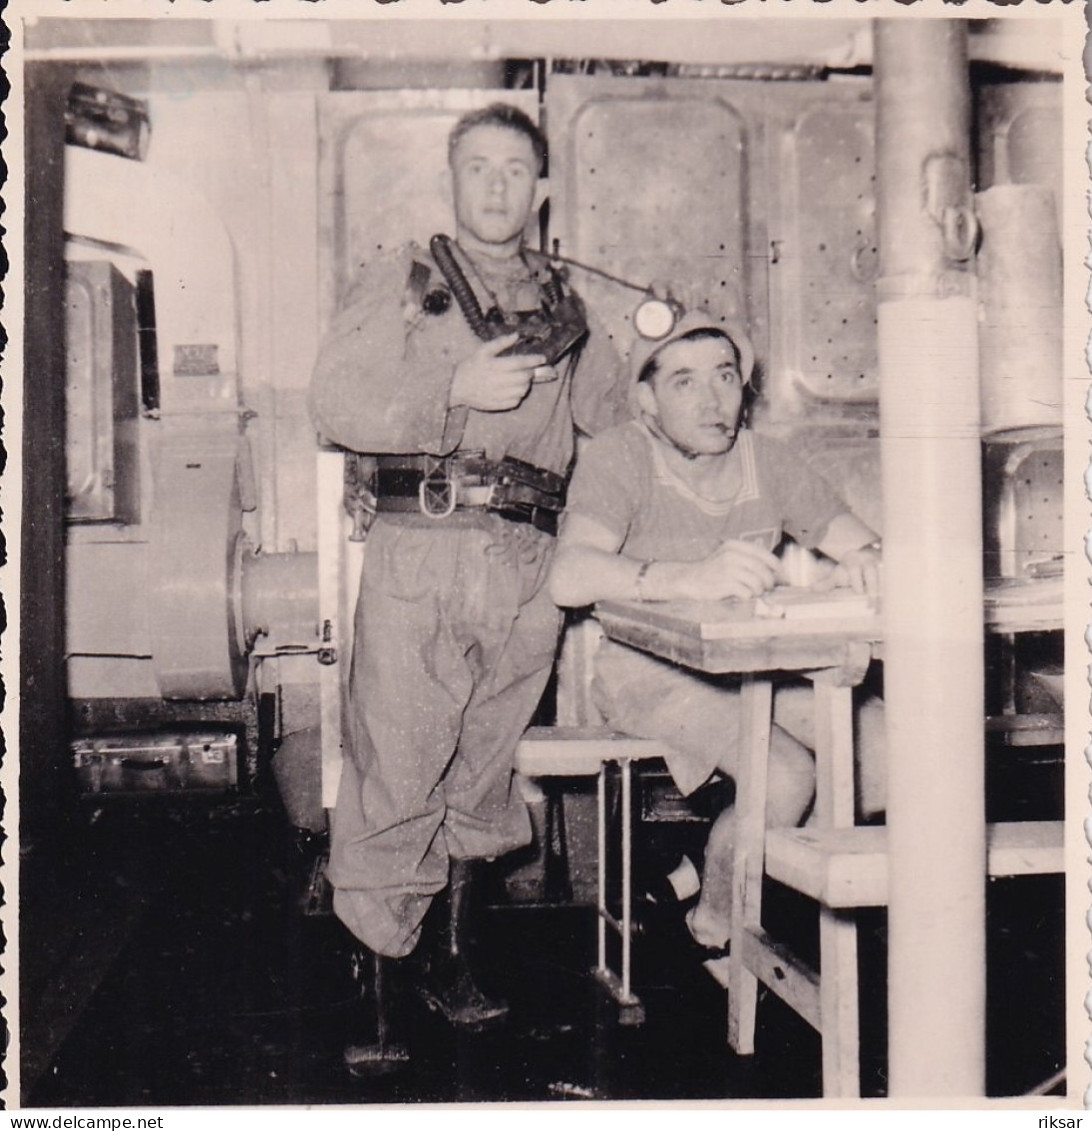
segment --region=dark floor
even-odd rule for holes
[[[22,950],[23,1106],[79,1106],[528,1101],[574,1099],[675,1099],[815,1097],[819,1094],[819,1042],[815,1034],[771,995],[760,998],[757,1057],[739,1059],[725,1048],[725,997],[691,953],[677,924],[663,923],[637,942],[635,981],[648,1013],[643,1026],[623,1026],[588,972],[594,963],[594,912],[587,906],[498,905],[486,910],[481,930],[483,969],[513,1005],[509,1024],[498,1032],[458,1036],[412,1000],[404,1008],[412,1060],[406,1070],[381,1080],[354,1080],[342,1067],[342,1048],[358,1037],[359,1008],[350,969],[350,940],[334,918],[302,911],[313,847],[301,845],[274,802],[184,806],[149,798],[140,808],[125,803],[86,812],[68,844],[33,849],[23,857]],[[989,1091],[993,1094],[1020,1094],[1051,1076],[1062,1064],[1062,887],[1055,877],[994,882],[990,890]],[[884,915],[862,916],[862,1067],[865,1094],[884,1093]],[[814,929],[814,908],[776,888],[767,900],[771,928],[788,930],[806,950]]]

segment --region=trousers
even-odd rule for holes
[[[665,742],[666,763],[680,792],[687,796],[706,782],[716,769],[732,774],[739,761],[740,694],[738,678],[703,675],[606,639],[596,655],[592,697],[609,725],[620,731]],[[872,817],[885,809],[887,788],[883,702],[875,696],[867,696],[856,705],[855,714],[858,807],[863,817]],[[814,751],[814,691],[803,678],[780,679],[773,691],[772,722],[805,747]],[[771,777],[794,777],[801,767],[777,765],[778,751],[771,749]]]
[[[334,913],[374,952],[398,958],[414,950],[428,905],[447,883],[450,859],[494,858],[530,842],[532,829],[526,807],[513,782],[514,751],[542,696],[556,653],[562,617],[544,587],[555,542],[547,533],[490,514],[470,512],[438,521],[380,516],[368,537],[356,614],[349,701],[351,749],[347,751],[332,822],[329,878],[334,888]]]

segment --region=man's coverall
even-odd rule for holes
[[[352,751],[345,761],[333,819],[329,873],[337,915],[373,951],[397,958],[414,950],[430,900],[447,884],[449,858],[493,858],[530,841],[530,817],[512,782],[514,748],[541,698],[555,655],[561,619],[545,588],[554,541],[550,535],[477,507],[439,518],[413,513],[380,513],[368,535],[356,618],[351,677]],[[367,266],[322,345],[312,384],[312,413],[322,436],[359,454],[484,452],[493,461],[508,455],[564,476],[573,460],[575,426],[590,435],[628,417],[624,371],[605,331],[589,317],[590,333],[581,351],[558,362],[556,379],[533,383],[523,401],[511,411],[487,413],[447,404],[455,365],[481,345],[455,302],[441,313],[428,313],[407,284],[414,261],[431,268],[431,287],[442,280],[428,253],[411,245],[395,256]],[[528,265],[542,262],[527,252],[497,264],[472,260],[483,306],[495,297],[503,309],[533,309],[542,301]]]

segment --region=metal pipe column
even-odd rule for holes
[[[885,691],[889,768],[889,1035],[891,1096],[982,1096],[985,1088],[985,884],[983,618],[978,348],[973,266],[974,223],[970,187],[970,114],[965,23],[948,19],[891,19],[874,24],[881,277],[878,283],[884,540]]]

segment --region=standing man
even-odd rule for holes
[[[367,539],[356,619],[351,679],[352,749],[345,762],[333,819],[329,872],[337,915],[377,957],[377,971],[414,950],[433,897],[450,890],[436,910],[443,946],[426,962],[425,998],[455,1025],[476,1029],[503,1019],[508,1008],[481,991],[466,960],[467,905],[476,866],[530,842],[531,828],[524,802],[513,788],[513,752],[543,693],[555,656],[561,618],[545,587],[577,428],[590,434],[626,418],[625,374],[608,339],[546,258],[523,247],[523,232],[540,199],[546,139],[524,112],[498,103],[462,117],[450,135],[448,152],[457,238],[433,240],[430,253],[411,245],[392,258],[367,265],[322,345],[312,385],[312,414],[324,437],[364,455],[376,517]]]

